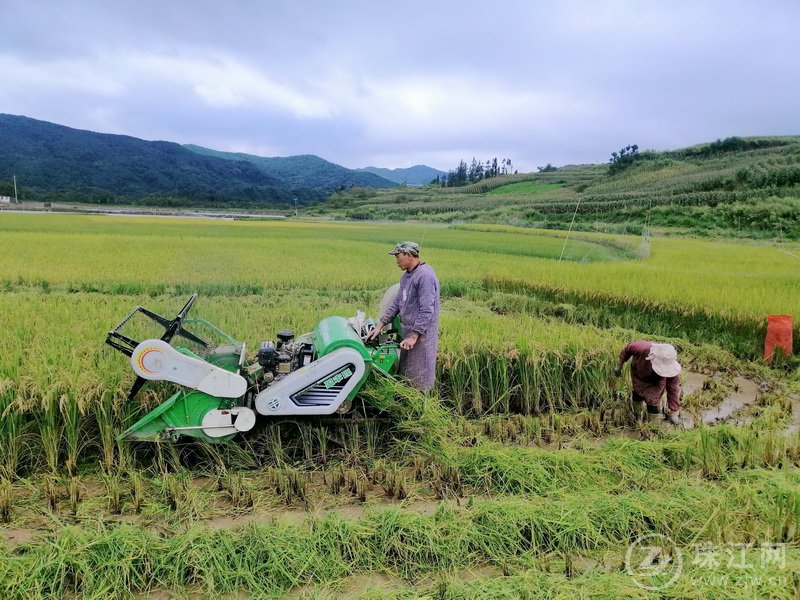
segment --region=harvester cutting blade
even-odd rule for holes
[[[117,441],[156,441],[168,438],[175,440],[182,436],[194,437],[212,443],[226,442],[238,434],[239,419],[243,417],[241,427],[246,427],[249,419],[247,415],[236,415],[235,421],[231,418],[223,422],[218,417],[223,411],[237,409],[242,407],[230,406],[230,401],[217,398],[196,390],[180,389],[177,393],[148,413],[117,437]],[[215,415],[206,421],[208,413]]]

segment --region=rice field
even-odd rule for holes
[[[378,223],[218,221],[72,215],[0,214],[0,598],[619,598],[796,598],[800,592],[800,380],[795,356],[766,365],[761,358],[767,314],[793,314],[796,357],[800,308],[800,249],[789,244],[764,244],[542,231],[503,227]],[[442,281],[441,339],[436,393],[426,397],[390,380],[375,380],[363,397],[387,408],[377,421],[266,423],[230,445],[116,443],[114,437],[170,394],[170,386],[149,384],[133,403],[125,399],[134,377],[125,358],[103,344],[106,332],[137,304],[171,316],[194,291],[200,296],[192,311],[254,348],[283,328],[305,333],[327,315],[375,314],[379,298],[400,274],[387,250],[401,239],[417,240]],[[694,428],[670,430],[637,422],[625,400],[629,382],[611,377],[617,352],[629,339],[667,340],[678,348],[684,368],[704,380],[684,401],[684,412]],[[759,390],[752,400],[719,423],[706,422],[702,416],[740,388],[743,377]],[[659,573],[631,554],[651,535],[664,542]]]

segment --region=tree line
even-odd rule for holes
[[[469,165],[463,160],[460,161],[459,166],[455,169],[449,170],[446,175],[438,176],[430,183],[442,187],[459,187],[478,182],[484,179],[495,177],[499,175],[514,174],[518,173],[514,168],[510,158],[502,158],[499,162],[497,157],[481,162],[474,157]]]
[[[622,148],[617,152],[612,152],[609,161],[609,174],[613,175],[613,174],[621,172],[633,164],[633,163],[641,157],[638,150],[638,145],[634,144]]]

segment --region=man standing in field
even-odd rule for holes
[[[647,341],[635,341],[626,345],[620,353],[614,373],[618,378],[621,374],[623,365],[631,358],[631,366],[630,370],[633,387],[633,402],[639,413],[643,413],[646,406],[649,422],[656,422],[662,419],[661,408],[661,398],[666,390],[669,413],[667,420],[674,425],[681,425],[679,417],[681,392],[680,378],[681,366],[677,360],[677,350],[670,344],[664,344]]]
[[[400,315],[402,340],[399,345],[401,350],[398,365],[398,373],[407,378],[416,389],[426,392],[434,388],[436,357],[438,346],[438,323],[440,300],[440,288],[438,279],[432,267],[419,259],[419,245],[413,242],[399,242],[389,254],[395,256],[397,265],[403,272],[396,296],[380,317],[376,327],[366,339],[374,339],[386,325],[392,321],[395,316]]]

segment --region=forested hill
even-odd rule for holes
[[[147,141],[128,136],[99,133],[71,128],[22,116],[0,114],[0,195],[13,195],[12,175],[16,176],[21,199],[109,204],[187,205],[208,206],[222,204],[237,206],[254,205],[277,205],[308,204],[325,200],[331,191],[356,185],[387,187],[395,185],[374,175],[352,171],[312,156],[267,159],[197,150],[166,141]],[[277,168],[265,168],[269,160],[276,161]]]
[[[329,192],[338,188],[362,187],[383,188],[395,187],[395,182],[371,173],[348,169],[313,155],[302,155],[286,157],[262,157],[250,154],[222,152],[194,145],[184,145],[185,148],[202,155],[225,159],[231,161],[245,161],[255,166],[264,173],[296,188],[308,187]]]

